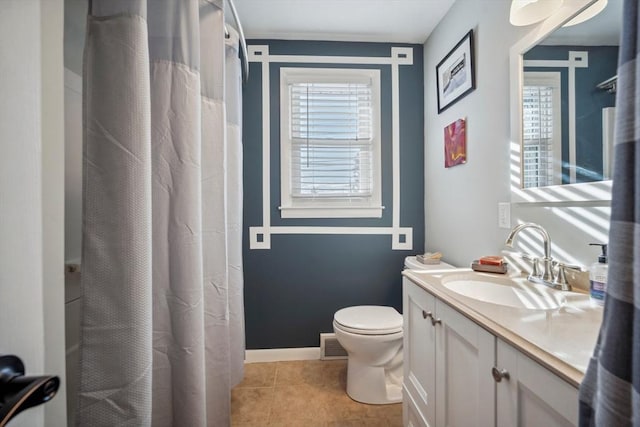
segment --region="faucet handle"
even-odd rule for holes
[[[531,259],[532,265],[532,270],[530,276],[535,277],[537,278],[541,276],[539,269],[539,259],[537,258],[533,258]]]
[[[570,291],[571,287],[568,282],[566,275],[565,268],[576,267],[574,266],[568,266],[562,263],[558,262],[557,264],[558,268],[558,273],[556,277],[552,283],[554,288],[565,291]]]
[[[561,265],[564,269],[568,269],[573,270],[579,272],[585,272],[586,270],[583,266],[564,263],[554,260],[553,262],[553,266],[556,267],[560,268]]]

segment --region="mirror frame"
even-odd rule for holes
[[[528,33],[510,48],[510,120],[511,124],[510,153],[510,171],[511,203],[543,203],[566,202],[602,201],[611,201],[612,180],[608,180],[588,183],[569,184],[532,188],[522,188],[522,117],[523,54],[530,49],[571,18],[584,10],[598,0],[565,0],[563,6],[553,15],[535,26],[533,30]]]

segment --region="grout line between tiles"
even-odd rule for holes
[[[275,399],[275,387],[270,387],[271,390],[270,395],[270,403],[268,408],[266,420],[266,424],[269,425],[271,422],[271,415],[273,411],[273,407]],[[275,384],[275,373],[274,375],[274,386]],[[276,372],[277,374],[277,370],[276,368]]]

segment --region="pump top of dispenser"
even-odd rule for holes
[[[595,243],[591,243],[588,245],[595,246],[600,246],[602,251],[601,255],[598,258],[598,262],[602,264],[607,264],[607,249],[608,245],[606,244]]]

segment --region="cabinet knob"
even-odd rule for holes
[[[432,317],[432,312],[428,311],[428,312],[423,310],[422,313],[423,318],[426,319]]]
[[[507,370],[503,369],[498,369],[497,367],[493,367],[491,371],[491,373],[493,377],[496,382],[500,382],[503,380],[501,379],[509,380],[510,376]]]
[[[440,318],[437,318],[437,319],[432,316],[431,319],[432,326],[434,326],[438,324],[441,324],[442,322]]]

